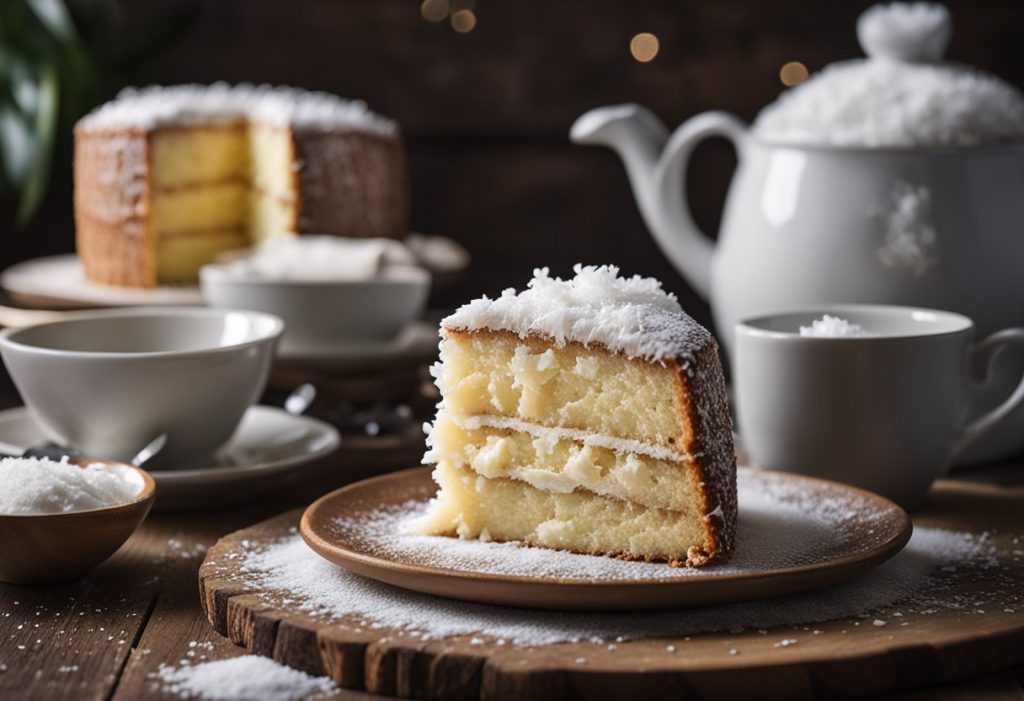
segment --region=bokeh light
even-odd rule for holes
[[[660,44],[658,38],[653,34],[644,32],[636,34],[631,40],[630,45],[630,51],[634,59],[640,62],[646,63],[654,59],[657,55],[660,48]]]
[[[784,64],[779,71],[779,78],[783,85],[790,87],[800,84],[808,78],[809,74],[808,70],[805,65],[797,61],[792,61]]]
[[[471,32],[475,27],[477,22],[475,13],[471,10],[458,10],[451,15],[451,25],[456,32],[463,33]]]
[[[440,22],[447,18],[450,8],[448,0],[423,0],[421,7],[421,14],[424,19],[431,22]]]

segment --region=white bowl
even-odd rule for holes
[[[380,279],[360,281],[280,280],[239,271],[220,264],[209,264],[200,270],[200,281],[203,297],[211,307],[261,311],[282,317],[287,327],[280,346],[280,355],[304,355],[344,344],[393,339],[411,322],[421,315],[426,304],[430,286],[429,272],[414,266],[388,266]]]
[[[158,456],[158,465],[180,466],[208,456],[229,439],[245,411],[263,392],[277,340],[285,327],[281,320],[268,314],[184,307],[180,308],[140,308],[72,313],[67,320],[0,332],[0,354],[31,414],[50,438],[75,447],[91,458],[126,461],[158,434],[167,433],[169,441]]]

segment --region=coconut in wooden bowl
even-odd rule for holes
[[[0,581],[13,584],[47,584],[73,581],[85,577],[91,570],[111,556],[128,538],[145,518],[153,502],[156,484],[148,473],[131,465],[111,461],[34,459],[14,457],[0,461]]]

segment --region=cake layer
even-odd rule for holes
[[[258,244],[269,238],[298,232],[298,205],[295,201],[262,192],[253,188],[249,193],[247,213],[247,225],[252,244]]]
[[[157,278],[161,283],[174,284],[186,284],[195,282],[200,267],[209,262],[222,252],[247,247],[249,239],[245,232],[237,229],[207,230],[161,238],[156,241],[156,270]]]
[[[444,400],[444,407],[456,417],[495,416],[518,418],[545,426],[575,429],[653,445],[685,458],[689,449],[691,433],[679,369],[673,362],[654,363],[613,353],[595,345],[588,347],[571,341],[557,348],[542,338],[521,338],[509,332],[476,331],[466,332],[446,329],[441,345],[441,363],[434,372]]]
[[[246,229],[248,216],[249,189],[243,180],[226,180],[205,185],[154,192],[152,196],[152,224],[157,237],[175,233],[201,230]]]
[[[266,194],[286,196],[294,200],[297,187],[297,171],[292,132],[288,128],[257,123],[250,123],[247,133],[250,165],[249,176],[254,188]]]
[[[159,190],[227,180],[247,180],[250,167],[249,149],[245,122],[235,121],[201,126],[177,127],[167,127],[155,130],[150,136],[150,175],[154,189]]]
[[[444,461],[469,467],[478,474],[488,478],[508,478],[520,480],[546,491],[565,493],[581,488],[601,495],[633,502],[645,506],[703,515],[704,505],[699,478],[690,462],[667,461],[633,453],[617,451],[557,436],[551,429],[539,428],[530,432],[490,428],[468,429],[461,426],[442,410],[438,415],[427,440],[431,449],[425,457],[426,462]]]
[[[547,492],[516,480],[484,478],[468,468],[441,461],[433,473],[441,488],[429,511],[415,527],[421,533],[518,542],[591,554],[613,555],[633,559],[667,561],[674,565],[700,565],[705,563],[714,551],[714,543],[705,517],[665,510],[648,508],[578,490],[570,493]]]

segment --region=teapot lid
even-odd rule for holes
[[[944,6],[923,2],[910,3],[895,2],[872,6],[858,18],[857,37],[868,58],[833,63],[801,84],[783,93],[776,101],[760,111],[752,127],[757,137],[778,143],[856,147],[947,147],[1024,140],[1024,96],[1018,89],[995,76],[968,66],[942,61],[952,30],[950,13]]]

